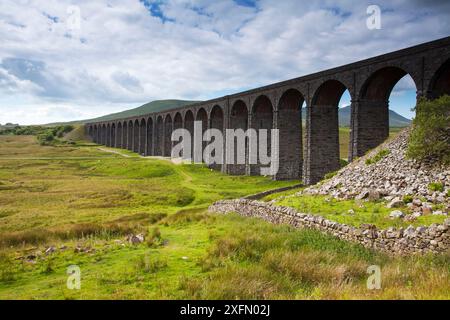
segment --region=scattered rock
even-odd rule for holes
[[[394,210],[396,211],[392,211],[389,215],[390,218],[403,218],[405,216],[403,212],[399,210]]]
[[[56,248],[52,246],[48,247],[45,251],[45,254],[48,255],[54,253],[56,250]]]
[[[405,203],[398,197],[395,197],[387,206],[387,208],[396,208],[401,206]]]
[[[126,240],[132,244],[138,244],[144,242],[145,238],[143,234],[140,234],[136,235],[129,235]]]

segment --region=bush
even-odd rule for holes
[[[444,187],[443,183],[439,182],[433,182],[428,185],[428,189],[431,191],[435,191],[442,192],[444,191]]]
[[[406,155],[408,158],[420,160],[428,159],[433,159],[446,164],[450,163],[450,96],[446,95],[432,101],[421,99],[415,108],[416,116],[413,122],[413,128],[409,140]]]
[[[410,195],[406,195],[403,197],[403,201],[405,204],[410,203],[413,201],[413,197]]]

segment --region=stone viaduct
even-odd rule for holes
[[[135,117],[103,122],[87,123],[85,129],[94,142],[112,147],[128,149],[149,156],[170,156],[171,148],[171,133],[174,129],[183,128],[193,132],[194,121],[202,121],[204,130],[208,128],[216,128],[222,131],[227,128],[279,129],[279,170],[273,179],[301,179],[307,184],[317,183],[326,173],[337,170],[340,166],[338,132],[338,102],[347,88],[351,97],[351,129],[348,160],[361,156],[388,138],[389,128],[388,110],[390,93],[397,82],[407,74],[411,76],[417,88],[417,97],[435,98],[445,94],[450,94],[450,36],[441,39],[316,73],[254,89],[182,107]],[[234,175],[257,174],[256,165],[248,165],[248,154],[246,164],[214,165],[215,169]],[[306,118],[302,130],[301,107],[306,102]]]

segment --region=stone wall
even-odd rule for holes
[[[317,230],[337,237],[340,239],[360,243],[365,247],[381,251],[391,255],[400,255],[448,252],[450,243],[450,234],[449,230],[450,222],[449,218],[442,224],[434,224],[428,227],[412,227],[396,229],[392,228],[381,230],[372,225],[366,224],[358,228],[335,222],[316,215],[300,213],[293,208],[278,206],[258,201],[245,199],[237,199],[235,200],[223,200],[215,203],[209,207],[210,212],[225,213],[235,212],[243,216],[261,218],[269,222],[277,224],[288,224],[297,228],[308,228]]]

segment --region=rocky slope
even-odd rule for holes
[[[321,194],[343,199],[366,199],[376,200],[383,198],[389,202],[388,207],[395,207],[406,201],[413,215],[430,214],[447,214],[450,210],[450,166],[437,165],[431,161],[418,162],[405,157],[410,129],[408,128],[399,133],[396,137],[384,143],[367,154],[343,168],[333,177],[303,191],[310,194]]]

